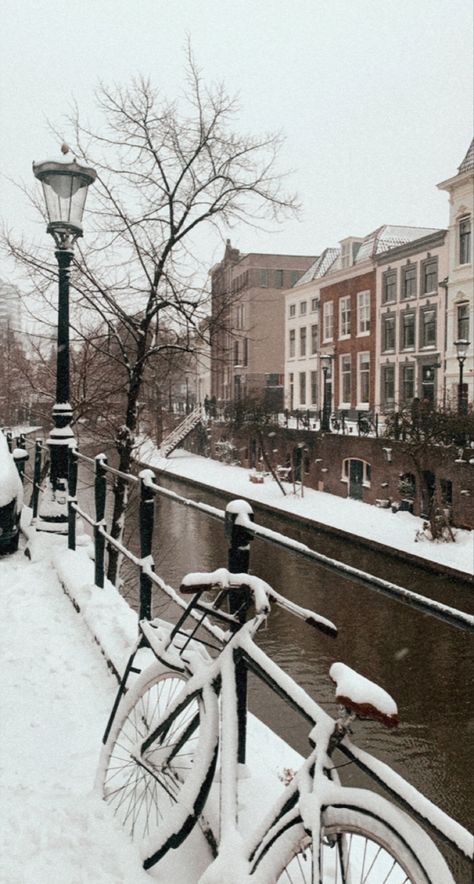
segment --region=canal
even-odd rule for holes
[[[259,644],[331,714],[336,712],[328,671],[333,661],[341,660],[384,687],[397,701],[401,722],[395,733],[369,722],[357,723],[356,743],[386,761],[444,810],[468,828],[472,825],[472,753],[474,733],[472,690],[474,671],[471,637],[463,631],[381,595],[370,588],[330,572],[318,564],[257,538],[251,545],[251,569],[287,597],[332,619],[340,631],[336,640],[322,635],[275,606],[272,610],[269,627],[259,635]],[[474,610],[472,585],[424,570],[277,515],[257,511],[255,521],[304,543],[318,551],[470,613]],[[227,564],[227,543],[222,525],[206,515],[156,495],[154,559],[157,573],[175,588],[188,571],[211,570]],[[265,687],[251,683],[250,708],[300,752],[307,753],[307,723],[293,717]],[[158,481],[179,494],[224,509],[229,498],[165,476]],[[136,549],[137,492],[133,490],[125,537],[126,545]],[[124,569],[124,593],[134,605],[137,599],[137,576],[128,564]],[[173,618],[173,613],[155,589],[154,615]]]

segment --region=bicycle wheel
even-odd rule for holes
[[[394,809],[386,800],[377,797],[379,809],[384,815],[384,819],[371,812],[348,806],[327,807],[322,814],[320,866],[320,881],[324,884],[404,884],[455,884],[446,864],[436,847],[423,830],[404,814],[397,810],[397,828],[395,824]],[[257,884],[312,884],[313,856],[312,840],[304,828],[299,814],[296,810],[291,818],[282,826],[268,845],[268,849],[257,858],[252,874]],[[385,820],[385,811],[390,808],[388,815],[389,821]]]
[[[126,696],[119,710],[102,753],[99,777],[103,796],[120,822],[138,844],[159,831],[165,819],[169,822],[170,808],[178,803],[180,792],[193,770],[193,763],[199,740],[202,711],[202,700],[196,696],[188,698],[183,706],[173,717],[167,729],[140,754],[139,747],[153,731],[171,703],[176,699],[186,680],[184,675],[165,669],[159,664],[147,669]],[[163,753],[171,748],[172,754],[167,763],[163,763]],[[187,809],[184,814],[188,821],[185,835],[192,827]],[[199,783],[195,800],[199,804]]]

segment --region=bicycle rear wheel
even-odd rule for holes
[[[167,670],[158,663],[146,670],[126,696],[119,710],[102,753],[99,780],[104,798],[118,819],[136,843],[141,844],[151,835],[156,835],[169,817],[170,809],[178,803],[181,790],[191,774],[200,734],[202,714],[202,702],[199,696],[189,697],[183,708],[174,715],[167,729],[141,753],[139,748],[148,735],[152,733],[170,705],[178,696],[186,680],[183,674]],[[166,764],[162,756],[171,748],[174,753]],[[199,804],[199,785],[196,785],[195,803]],[[184,837],[192,827],[188,820]],[[186,810],[185,815],[187,819],[190,813]]]
[[[323,811],[322,818],[320,865],[320,879],[323,884],[335,884],[341,882],[353,884],[455,884],[442,856],[424,831],[404,814],[397,810],[398,821],[403,817],[402,835],[393,824],[371,812],[348,806],[330,806]],[[258,857],[252,873],[257,884],[312,884],[313,856],[312,839],[305,830],[300,815],[296,811],[269,843],[267,850]],[[390,804],[382,799],[378,799],[382,810]],[[411,835],[407,837],[407,824]]]

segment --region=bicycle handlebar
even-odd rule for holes
[[[235,591],[240,589],[249,591],[253,596],[257,614],[267,615],[270,610],[270,600],[314,627],[331,636],[337,635],[337,627],[329,620],[308,609],[302,607],[284,597],[277,592],[268,584],[260,578],[246,573],[230,573],[225,567],[211,572],[202,572],[190,573],[183,578],[180,589],[183,594],[199,593],[213,589]]]

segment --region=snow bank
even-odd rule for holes
[[[178,449],[168,458],[161,457],[153,443],[148,439],[141,442],[137,455],[140,462],[169,475],[197,482],[214,490],[219,490],[253,502],[265,504],[281,512],[296,516],[376,542],[402,552],[472,575],[474,571],[474,532],[456,528],[456,541],[452,543],[421,543],[416,540],[416,532],[422,528],[423,520],[406,512],[392,513],[391,509],[382,509],[359,501],[305,488],[303,497],[291,493],[292,484],[284,483],[287,494],[283,497],[277,484],[269,476],[261,486],[249,482],[249,469],[231,466]]]

